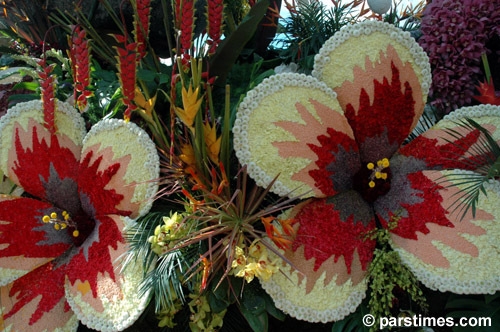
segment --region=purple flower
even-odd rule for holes
[[[486,47],[486,42],[496,35],[500,35],[500,2],[487,0],[435,0],[427,6],[422,20],[421,29],[423,34],[419,42],[428,55],[432,66],[433,82],[430,93],[433,98],[431,104],[441,112],[448,113],[452,110],[470,103],[474,94],[475,85],[481,78],[481,54],[490,52]]]

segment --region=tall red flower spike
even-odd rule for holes
[[[207,0],[207,15],[208,35],[210,39],[208,43],[210,46],[208,53],[210,54],[214,54],[217,47],[220,42],[220,39],[222,35],[223,26],[222,24],[224,4],[223,5],[223,0]]]
[[[51,75],[55,64],[47,65],[46,60],[44,59],[37,62],[42,68],[42,70],[38,72],[41,89],[42,98],[44,113],[44,126],[48,129],[51,134],[55,134],[56,130],[55,121],[54,123],[55,104],[54,97],[55,75]]]
[[[195,22],[194,11],[194,0],[183,0],[182,3],[180,21],[181,19],[180,26],[181,34],[180,38],[181,46],[181,52],[184,59],[189,60],[190,57],[188,53],[192,46],[193,34],[194,20]]]
[[[124,47],[116,47],[118,54],[117,58],[118,62],[118,75],[122,89],[123,99],[123,103],[128,107],[125,111],[124,118],[128,122],[131,117],[131,112],[138,107],[132,102],[135,98],[136,84],[136,75],[138,55],[137,52],[137,43],[128,43],[127,38],[121,35],[113,35],[118,43],[122,43]]]
[[[151,8],[150,6],[151,0],[136,0],[135,3],[136,9],[136,13],[134,21],[135,31],[135,40],[137,44],[137,50],[139,54],[138,57],[138,61],[145,57],[146,53],[147,45],[146,46],[149,33]]]
[[[175,0],[175,14],[174,25],[175,29],[180,30],[181,25],[181,21],[180,17],[181,13],[181,6],[182,0]]]
[[[77,104],[80,111],[83,111],[87,105],[87,98],[91,96],[92,92],[86,89],[90,86],[90,48],[89,41],[86,37],[86,32],[78,26],[75,29],[73,34],[69,40],[70,46],[69,52],[74,76],[74,91],[75,101]],[[79,93],[78,99],[76,98]]]

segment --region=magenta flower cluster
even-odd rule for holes
[[[426,7],[422,20],[421,29],[423,34],[419,42],[429,56],[432,68],[433,83],[429,94],[432,100],[431,104],[440,111],[446,113],[472,102],[472,96],[476,94],[475,87],[479,80],[483,80],[481,72],[481,54],[485,52],[489,53],[485,45],[489,39],[496,35],[500,35],[500,0],[435,0]]]

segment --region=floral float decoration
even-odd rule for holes
[[[463,148],[445,129],[461,130],[454,121],[468,116],[487,128],[495,139],[499,140],[500,107],[488,105],[456,111],[407,145],[402,146],[422,115],[431,81],[428,57],[408,33],[386,23],[366,21],[343,29],[326,42],[315,59],[313,76],[291,73],[272,75],[247,94],[239,107],[233,132],[236,155],[259,186],[266,186],[279,174],[271,190],[282,196],[301,194],[308,199],[291,210],[287,217],[295,220],[295,234],[291,247],[281,251],[300,271],[284,263],[280,268],[283,273],[276,273],[261,283],[280,309],[296,318],[313,322],[327,322],[341,319],[355,310],[365,296],[368,270],[376,243],[365,235],[377,228],[390,229],[392,247],[418,279],[429,288],[458,293],[491,293],[500,289],[498,229],[500,184],[497,180],[488,184],[486,197],[481,200],[474,219],[469,211],[462,220],[459,213],[450,209],[460,186],[452,186],[454,173],[474,171],[464,169],[463,160],[474,152]],[[478,132],[470,132],[466,137],[472,144],[478,140]]]
[[[154,180],[159,177],[159,160],[154,143],[144,131],[134,124],[114,119],[103,120],[95,125],[86,133],[83,118],[71,105],[56,100],[52,123],[48,125],[44,120],[44,109],[40,100],[15,105],[0,121],[0,168],[16,185],[21,186],[30,197],[19,197],[4,195],[0,196],[0,255],[1,311],[0,330],[5,331],[76,331],[79,321],[92,328],[102,331],[124,330],[136,320],[145,307],[148,297],[139,297],[137,288],[142,279],[142,266],[128,268],[121,272],[119,257],[127,250],[122,231],[131,220],[147,213],[158,188]]]

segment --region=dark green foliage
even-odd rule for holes
[[[281,22],[278,30],[281,34],[274,43],[282,50],[278,53],[285,63],[292,62],[298,63],[301,68],[306,71],[312,70],[314,57],[325,42],[345,25],[355,22],[356,18],[354,15],[352,3],[344,4],[340,0],[337,7],[333,7],[329,9],[326,5],[318,1],[312,1],[311,3],[301,4],[299,8],[290,8],[291,16],[285,19]]]
[[[456,323],[463,317],[471,320],[470,321],[469,326],[465,327],[456,326],[451,329],[455,332],[492,332],[500,330],[500,292],[498,292],[493,295],[460,295],[452,294],[447,301],[445,309],[448,309],[447,317],[453,317]],[[483,327],[479,325],[479,318],[491,318],[491,326],[486,326],[485,322],[482,323]],[[471,326],[476,321],[478,326]]]
[[[365,326],[362,322],[364,316],[370,313],[364,301],[358,308],[355,312],[341,320],[334,323],[332,327],[332,332],[369,332],[370,328]]]

